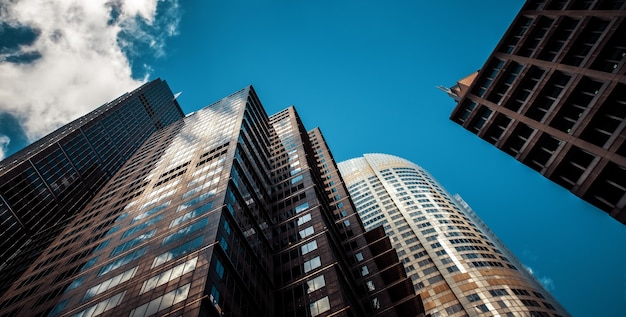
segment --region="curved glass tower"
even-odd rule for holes
[[[394,245],[414,285],[415,290],[420,294],[427,314],[440,316],[569,316],[565,310],[522,265],[458,195],[450,196],[430,174],[416,164],[398,157],[384,154],[365,154],[364,156],[339,163],[338,167],[361,218],[367,230],[382,226]]]

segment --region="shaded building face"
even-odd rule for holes
[[[451,95],[460,102],[451,114],[451,119],[473,133],[620,221],[626,223],[626,97],[626,35],[625,1],[543,1],[533,0],[526,3],[492,54],[470,85],[455,85]]]
[[[252,87],[247,87],[205,108],[154,132],[89,203],[77,213],[68,226],[33,264],[10,287],[0,302],[0,308],[10,316],[34,315],[49,316],[71,315],[78,316],[116,315],[143,316],[313,316],[333,314],[337,316],[395,316],[407,312],[412,316],[423,314],[423,308],[387,239],[375,232],[366,236],[339,177],[331,155],[319,130],[306,131],[293,107],[268,118]],[[382,253],[386,253],[385,262],[374,258]]]
[[[366,228],[384,228],[412,280],[416,292],[420,294],[427,314],[434,316],[472,316],[487,313],[503,316],[567,316],[568,314],[508,250],[466,204],[458,197],[452,197],[422,168],[404,159],[384,154],[366,154],[362,157],[338,163],[341,173],[359,214]]]

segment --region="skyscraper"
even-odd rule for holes
[[[626,223],[626,39],[626,1],[528,0],[480,71],[447,90],[458,103],[450,117],[453,121],[610,215],[622,223]]]
[[[73,218],[119,169],[149,135],[158,129],[184,117],[182,111],[165,81],[156,79],[104,105],[64,126],[0,162],[0,282],[0,294],[26,269]]]
[[[460,197],[450,195],[422,168],[402,158],[384,154],[366,154],[362,157],[340,162],[338,167],[366,229],[384,228],[403,262],[416,290],[421,295],[427,315],[436,316],[476,316],[488,313],[492,316],[568,316],[567,312],[558,303],[506,248]]]
[[[154,132],[122,166],[106,185],[71,220],[66,228],[8,289],[0,301],[0,311],[9,316],[96,316],[101,314],[139,316],[321,316],[420,316],[424,310],[388,238],[379,229],[366,233],[351,203],[330,152],[319,130],[306,131],[293,106],[268,117],[252,87],[248,87]]]

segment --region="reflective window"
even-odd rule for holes
[[[224,270],[225,270],[223,265],[219,259],[216,259],[216,266],[215,270],[221,280],[222,279],[224,274]]]
[[[369,291],[373,291],[375,290],[375,286],[373,281],[369,280],[371,281],[367,281],[366,284],[368,288]]]
[[[126,291],[117,294],[107,299],[102,301],[97,304],[86,309],[74,315],[73,317],[90,317],[97,316],[117,306],[121,303]]]
[[[228,248],[228,244],[224,237],[222,236],[220,239],[220,245],[225,252]]]
[[[330,310],[330,305],[329,300],[327,295],[326,297],[325,297],[310,304],[310,308],[311,316],[317,316],[329,310]]]
[[[134,317],[149,316],[154,314],[161,310],[172,306],[186,299],[188,295],[190,287],[190,283],[183,286],[151,301],[138,307],[132,311],[129,316]]]
[[[321,261],[319,256],[316,257],[308,261],[304,262],[304,272],[306,273],[312,270],[321,266]]]
[[[188,221],[196,217],[204,214],[209,211],[212,207],[212,202],[210,202],[206,204],[187,213],[175,219],[170,223],[169,228],[171,228],[180,224]]]
[[[212,303],[216,304],[219,302],[220,294],[215,285],[212,285],[212,287],[210,297]]]
[[[83,298],[83,300],[87,300],[114,287],[128,280],[134,276],[136,272],[138,267],[135,267],[101,283],[97,285],[90,288],[86,293]]]
[[[99,256],[96,256],[87,262],[81,267],[81,271],[83,271],[91,267],[95,264],[97,263]]]
[[[309,204],[310,203],[306,202],[300,205],[295,208],[295,212],[296,214],[301,212],[309,208]]]
[[[227,220],[225,219],[224,218],[223,225],[224,229],[227,234],[230,235],[231,231],[230,225],[229,224]]]
[[[301,251],[303,255],[316,249],[317,249],[318,246],[316,241],[314,240],[302,246],[301,247]]]
[[[220,178],[218,177],[208,182],[201,186],[199,186],[190,190],[183,194],[183,198],[186,198],[191,196],[213,185],[218,183]],[[216,193],[216,189],[214,189],[207,193],[213,195]]]
[[[299,218],[298,217],[297,224],[299,226],[311,220],[311,215],[309,214],[307,214],[303,216]]]
[[[85,275],[84,275],[79,278],[75,279],[66,289],[65,292],[67,292],[81,285],[84,281],[86,277]]]
[[[214,196],[214,192],[212,191],[203,194],[186,202],[182,204],[177,208],[177,212],[178,212],[196,204],[213,196]]]
[[[369,271],[367,266],[363,266],[361,269],[361,272],[362,276],[365,276],[369,274]]]
[[[294,184],[302,180],[303,178],[303,176],[301,175],[294,177],[291,181],[292,184]]]
[[[168,206],[169,206],[170,202],[171,201],[167,201],[167,202],[155,207],[154,207],[147,211],[141,214],[136,216],[131,220],[130,224],[134,224],[136,222],[144,219],[162,210]]]
[[[380,302],[378,298],[374,298],[372,301],[372,305],[374,309],[380,309]]]
[[[153,237],[157,230],[158,229],[154,229],[141,235],[122,244],[114,248],[110,255],[111,257],[115,256],[140,244],[144,241],[148,239]]]
[[[107,240],[99,244],[98,247],[97,246],[95,250],[94,248],[94,252],[102,249],[108,246],[109,243],[111,239]]]
[[[201,220],[196,222],[191,225],[179,230],[176,232],[167,236],[163,239],[162,245],[166,245],[196,231],[204,227],[208,224],[208,218],[205,218]]]
[[[121,237],[122,239],[127,237],[148,227],[156,223],[162,219],[163,219],[164,215],[162,214],[161,214],[147,221],[127,230],[127,231],[123,233]]]
[[[311,227],[307,227],[307,228],[300,231],[299,230],[299,234],[300,238],[304,238],[313,234],[314,232],[313,226],[309,226]]]
[[[325,280],[323,275],[319,275],[321,276],[316,277],[311,280],[307,281],[307,293],[310,293],[321,288],[325,286]]]
[[[142,294],[155,288],[179,277],[185,274],[193,271],[196,267],[198,257],[189,260],[159,274],[145,281],[140,292]]]
[[[151,268],[153,268],[173,259],[190,252],[198,248],[202,245],[203,235],[196,238],[177,247],[159,255],[154,259]]]
[[[146,246],[129,253],[125,256],[118,259],[102,267],[98,275],[101,276],[122,266],[144,255],[146,251]]]

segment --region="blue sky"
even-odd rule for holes
[[[574,316],[622,316],[626,308],[626,253],[618,245],[626,241],[626,227],[447,119],[456,104],[436,85],[450,85],[481,67],[523,4],[523,1],[399,1],[384,5],[376,1],[301,1],[259,0],[186,2],[146,0],[133,7],[120,0],[117,7],[87,8],[80,11],[89,17],[83,21],[104,21],[106,25],[80,29],[96,31],[90,37],[70,36],[77,23],[69,18],[65,24],[49,25],[46,10],[34,10],[42,16],[26,16],[16,9],[10,19],[0,18],[0,34],[18,34],[17,40],[0,42],[0,96],[12,97],[15,102],[0,101],[0,145],[8,154],[23,146],[28,138],[33,139],[156,76],[166,80],[174,92],[182,91],[179,101],[186,114],[201,108],[245,86],[253,84],[269,115],[294,104],[308,128],[320,126],[338,162],[375,151],[400,156],[424,167],[452,193],[459,193],[518,257]],[[54,37],[58,28],[64,31],[61,41],[42,41]],[[49,87],[31,97],[19,92],[36,90],[42,86]],[[32,120],[52,113],[62,113],[50,120]],[[68,65],[59,70],[50,65]],[[27,4],[37,0],[22,0]]]

